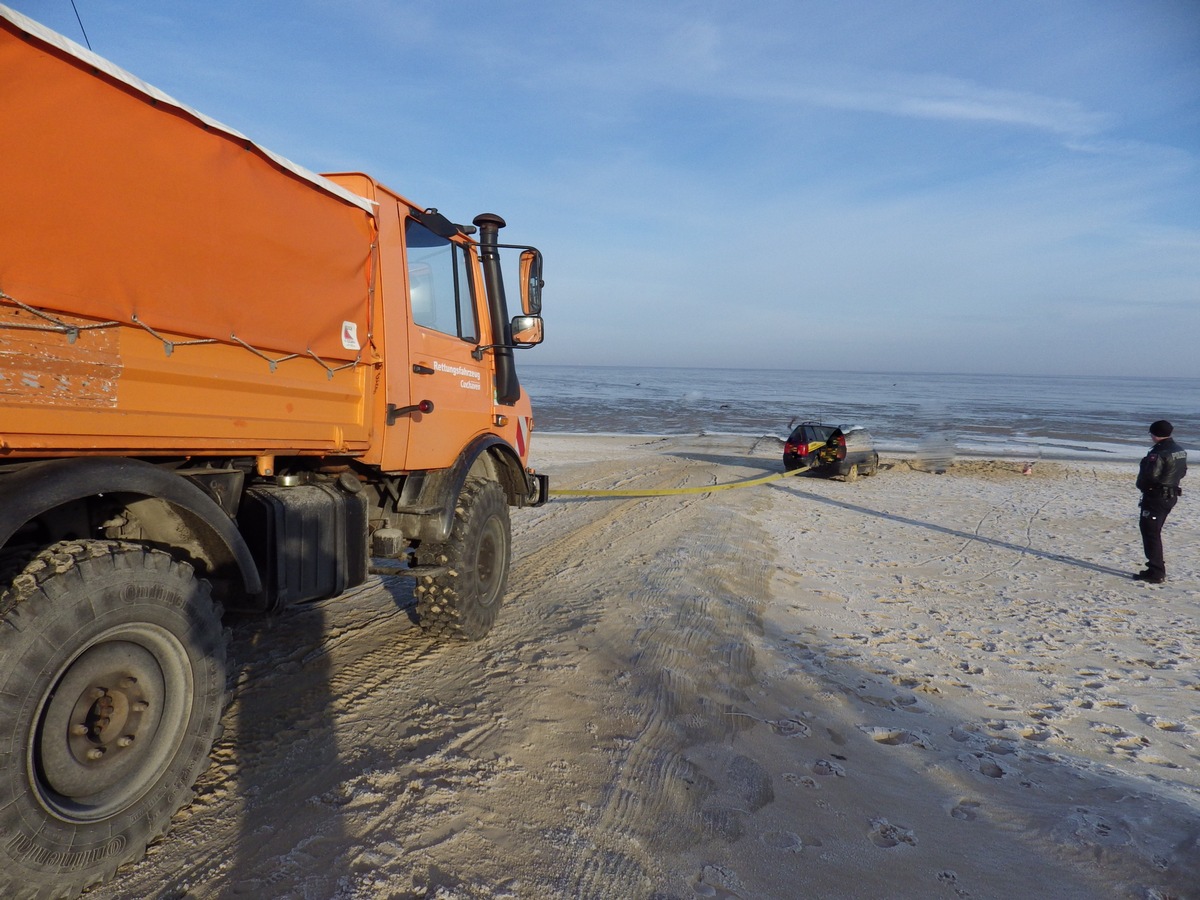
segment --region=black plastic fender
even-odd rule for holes
[[[162,500],[178,510],[185,511],[207,530],[206,538],[223,546],[236,565],[246,596],[260,595],[262,588],[261,577],[249,549],[233,520],[209,495],[186,478],[140,460],[117,457],[80,457],[34,463],[0,477],[0,546],[5,545],[22,526],[46,512],[73,501],[108,493],[124,493]]]

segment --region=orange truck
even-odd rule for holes
[[[532,409],[514,368],[514,350],[541,342],[541,254],[531,247],[499,243],[500,216],[483,214],[464,227],[361,174],[315,175],[167,96],[116,66],[5,6],[0,7],[0,466],[0,897],[68,897],[108,878],[163,832],[207,765],[226,699],[225,611],[270,613],[291,605],[336,596],[382,570],[413,577],[417,621],[432,634],[477,640],[490,630],[502,602],[510,565],[510,507],[539,506],[549,495],[547,479],[527,468]],[[520,309],[510,317],[503,272],[520,280]]]

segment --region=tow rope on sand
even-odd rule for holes
[[[700,494],[718,491],[750,487],[787,478],[808,470],[808,466],[802,466],[793,470],[744,480],[712,485],[670,489],[623,489],[601,490],[573,489],[551,489],[550,496],[629,498]]]

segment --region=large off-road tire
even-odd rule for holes
[[[451,533],[447,542],[417,548],[418,564],[445,567],[444,574],[420,576],[416,588],[418,621],[422,629],[433,635],[477,640],[485,636],[493,625],[501,608],[509,570],[511,550],[511,535],[507,497],[496,481],[469,479],[465,485],[457,503]]]
[[[7,898],[72,898],[87,887],[111,878],[118,866],[141,858],[148,843],[165,832],[172,815],[191,798],[192,785],[209,763],[209,751],[219,731],[225,696],[225,639],[218,605],[211,601],[208,584],[195,578],[192,568],[160,551],[109,540],[59,543],[37,555],[0,595],[0,896]]]

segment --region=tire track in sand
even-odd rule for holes
[[[580,551],[624,562],[619,577],[598,580],[609,596],[589,610],[572,611],[576,619],[621,617],[631,621],[630,654],[617,691],[612,684],[596,684],[597,693],[607,692],[612,711],[605,721],[630,723],[627,733],[614,736],[608,751],[614,773],[586,817],[569,836],[561,836],[557,894],[576,897],[643,896],[665,876],[660,860],[712,835],[731,840],[740,835],[744,819],[770,792],[762,766],[732,755],[727,747],[736,733],[754,722],[737,711],[755,677],[753,640],[761,631],[761,600],[767,593],[772,554],[755,518],[771,505],[767,494],[736,492],[612,504],[586,521],[579,520],[570,534],[537,552],[531,571],[551,572],[561,564],[579,565]],[[678,461],[658,455],[639,468],[638,487],[667,487],[729,480],[729,469],[689,460],[680,472]],[[672,548],[655,556],[653,566],[639,567],[639,534],[654,532],[653,546]],[[730,805],[730,781],[738,798]]]

